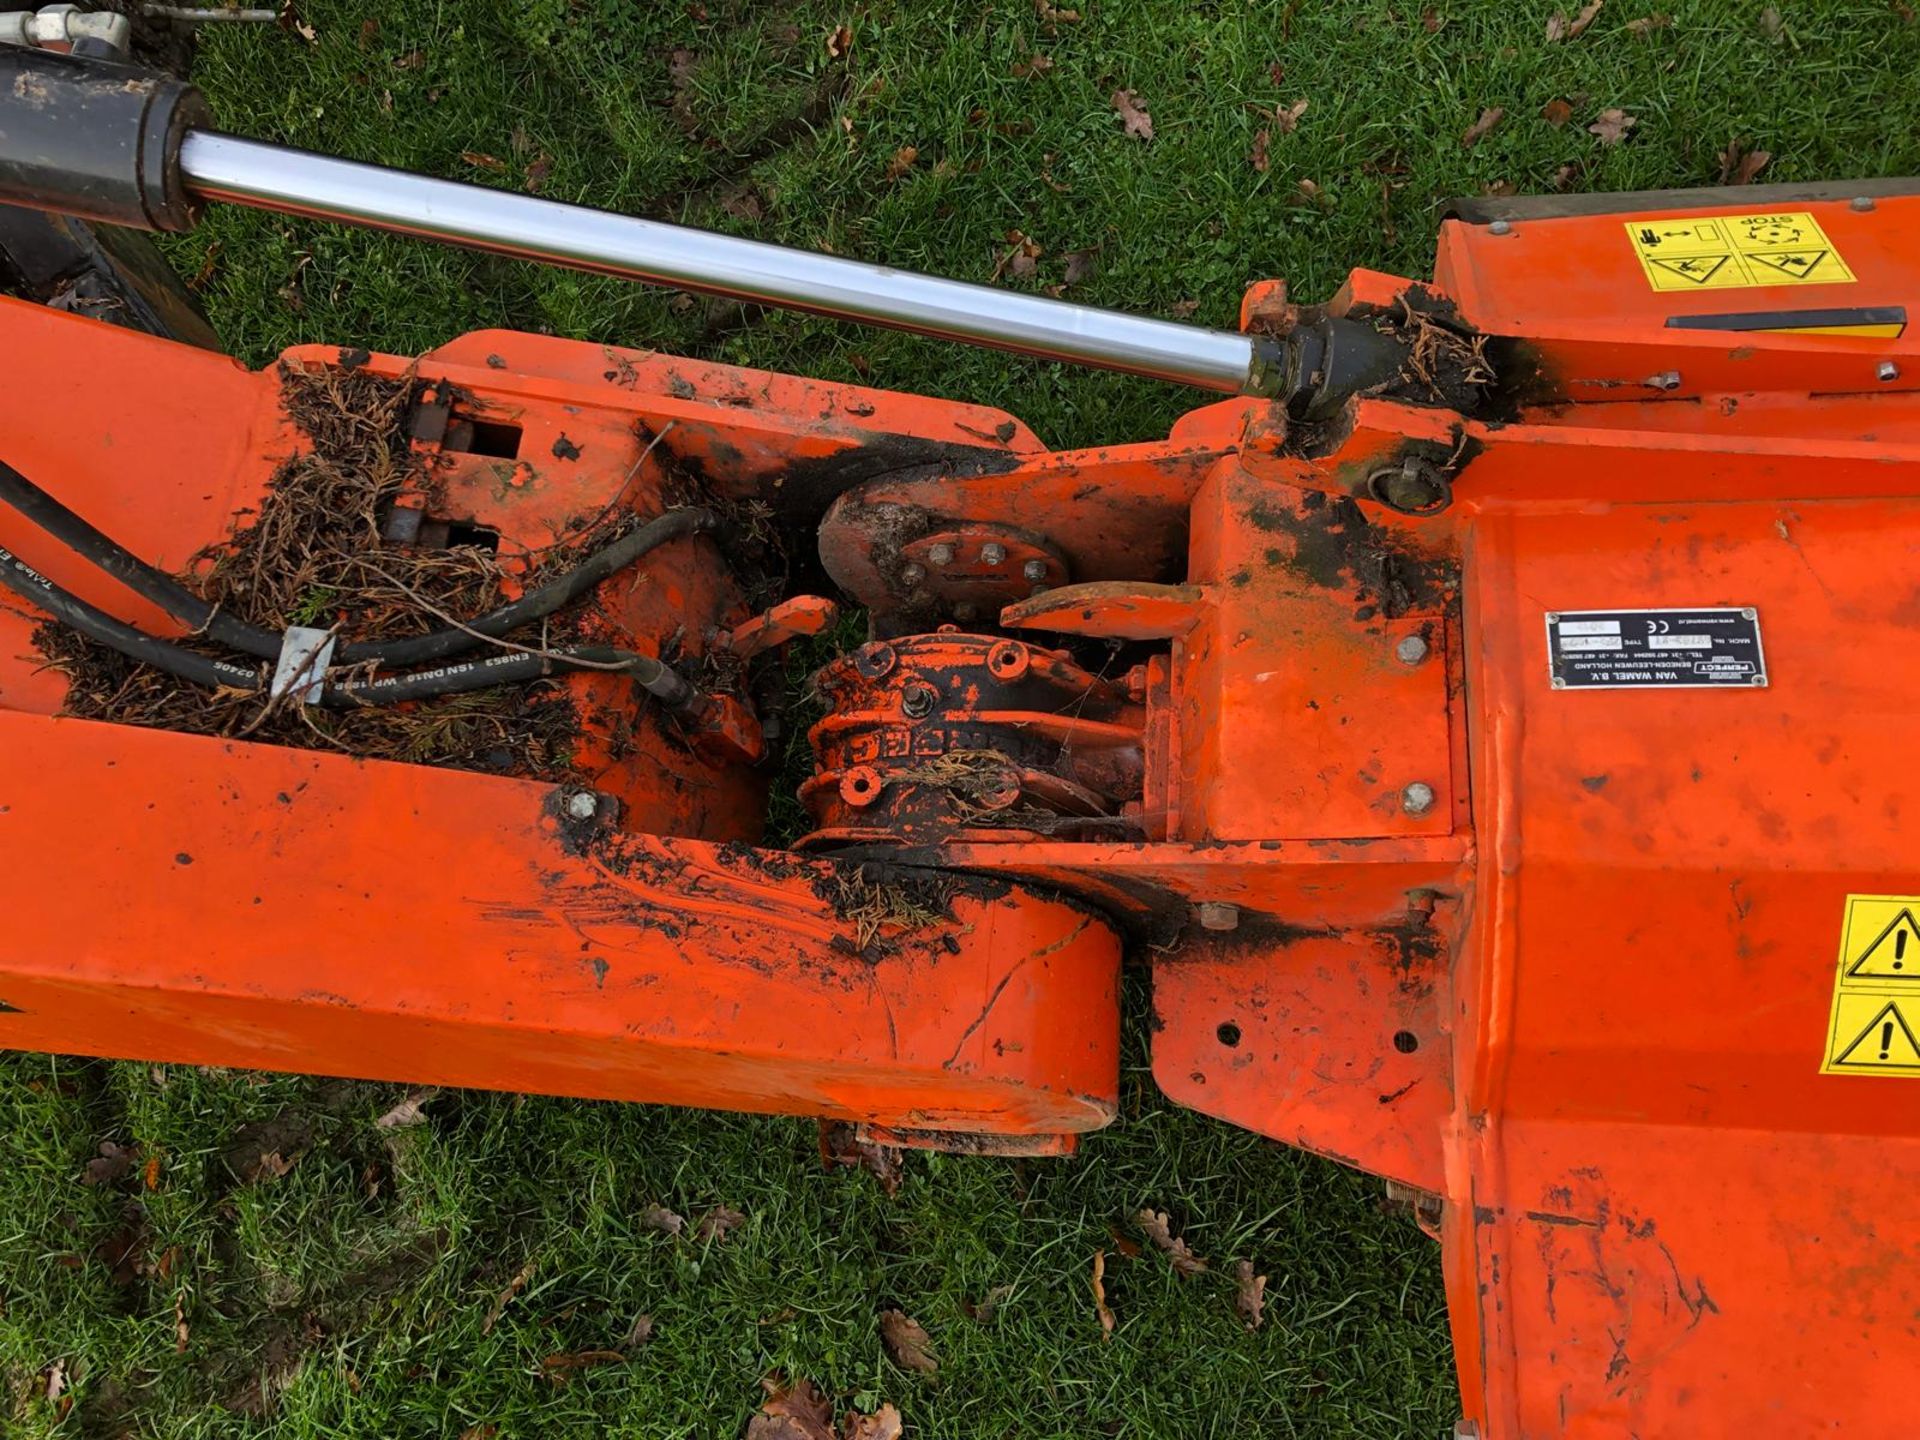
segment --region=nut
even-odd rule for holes
[[[1196,918],[1203,929],[1216,932],[1229,932],[1237,929],[1240,922],[1240,912],[1237,906],[1229,903],[1208,901],[1198,904],[1195,909]]]
[[[1401,639],[1395,647],[1395,658],[1407,666],[1417,665],[1427,657],[1429,650],[1428,642],[1419,634],[1409,634]]]
[[[572,819],[582,821],[593,819],[598,810],[598,796],[590,791],[579,791],[570,796],[566,803],[567,813]]]
[[[927,554],[928,561],[936,567],[943,567],[952,563],[955,557],[954,547],[950,544],[944,543],[937,543],[929,547]]]
[[[1415,817],[1423,816],[1433,808],[1436,798],[1433,788],[1428,783],[1416,781],[1405,786],[1402,793],[1402,807],[1406,814]]]
[[[899,577],[902,585],[908,588],[916,587],[925,578],[926,574],[925,568],[916,563],[909,562],[901,568]]]
[[[1022,572],[1024,579],[1030,582],[1040,582],[1046,580],[1048,572],[1047,563],[1042,559],[1037,558],[1028,561],[1024,564]]]
[[[901,704],[902,712],[909,718],[918,719],[930,714],[937,703],[938,695],[932,687],[922,682],[914,682],[906,687],[902,693]]]
[[[987,542],[981,546],[980,556],[982,563],[988,566],[999,566],[1007,560],[1007,552],[1005,546],[997,542]]]
[[[1490,233],[1496,236],[1505,236],[1510,234],[1513,228],[1510,222],[1504,219],[1496,219],[1489,226]]]
[[[1898,367],[1893,361],[1880,361],[1876,369],[1877,379],[1882,382],[1890,382],[1899,378],[1900,372]]]

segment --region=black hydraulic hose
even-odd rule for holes
[[[614,666],[672,709],[690,709],[701,699],[700,693],[674,670],[655,658],[601,646],[568,646],[537,654],[509,653],[423,671],[362,681],[327,682],[321,702],[333,708],[394,704],[540,679],[565,670]],[[63,589],[0,546],[0,584],[55,619],[122,654],[172,676],[204,687],[259,691],[264,684],[255,670],[207,657],[142,632]]]
[[[398,640],[346,642],[336,649],[339,664],[414,665],[449,659],[527,623],[552,615],[591,588],[670,540],[717,529],[720,518],[711,510],[693,507],[671,511],[633,530],[593,554],[567,574],[464,624]],[[224,613],[112,539],[4,462],[0,462],[0,499],[64,545],[187,626],[215,642],[261,659],[276,660],[281,651],[282,636]]]

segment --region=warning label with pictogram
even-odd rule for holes
[[[1794,285],[1852,283],[1857,279],[1810,213],[1787,212],[1690,219],[1628,220],[1625,230],[1653,291],[1683,291]]]
[[[1822,1073],[1920,1077],[1920,896],[1848,895],[1846,902]]]

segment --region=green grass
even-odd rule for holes
[[[0,1433],[449,1437],[488,1423],[504,1436],[737,1436],[769,1371],[808,1376],[852,1404],[898,1403],[914,1437],[1436,1436],[1456,1413],[1436,1255],[1407,1219],[1381,1211],[1375,1183],[1168,1107],[1153,1091],[1134,1023],[1122,1121],[1065,1163],[916,1157],[891,1201],[868,1175],[822,1170],[809,1124],[480,1094],[442,1096],[424,1126],[393,1135],[372,1126],[398,1088],[0,1056]],[[1654,4],[1615,0],[1577,41],[1544,43],[1549,4],[1439,3],[1431,31],[1418,4],[1081,3],[1081,22],[1047,27],[1027,0],[974,3],[602,5],[399,0],[303,6],[319,42],[239,26],[210,33],[197,75],[230,130],[512,188],[544,168],[546,194],[985,281],[1016,227],[1046,248],[1032,286],[1060,284],[1068,251],[1098,247],[1076,299],[1230,325],[1246,280],[1285,275],[1298,299],[1323,299],[1351,265],[1422,274],[1443,196],[1503,182],[1531,192],[1572,164],[1582,191],[1712,183],[1736,138],[1772,152],[1763,181],[1920,171],[1920,32],[1887,2],[1750,4],[1663,4],[1673,24],[1634,35]],[[235,210],[169,245],[237,353],[258,364],[289,343],[331,340],[408,353],[488,324],[666,349],[1006,406],[1057,444],[1149,437],[1195,400],[1187,393],[789,315],[752,315],[618,283]],[[1092,1254],[1145,1205],[1167,1209],[1216,1273],[1182,1282],[1154,1255],[1109,1260],[1117,1333],[1103,1342],[1086,1283]],[[286,1114],[302,1118],[313,1144],[285,1176],[240,1182],[222,1158],[238,1133]],[[876,1316],[894,1305],[925,1322],[944,1363],[933,1381],[902,1373],[882,1356]],[[722,1203],[750,1217],[725,1245],[666,1237],[638,1220],[653,1201],[691,1217]],[[543,1356],[617,1345],[644,1312],[655,1337],[628,1362],[546,1379]],[[1268,1325],[1249,1335],[1233,1317],[1227,1267],[1239,1256],[1271,1276]],[[159,1169],[91,1188],[78,1179],[101,1139],[137,1146]],[[1309,109],[1260,174],[1247,161],[1264,108],[1305,98]],[[115,1276],[94,1252],[145,1205],[145,1273]],[[1121,86],[1140,94],[1157,127],[1151,145],[1124,137],[1108,99]],[[1639,117],[1627,143],[1607,149],[1583,127],[1610,105]],[[528,1260],[532,1279],[488,1332],[487,1312]],[[1003,1284],[1013,1295],[984,1326],[962,1308]],[[1474,149],[1459,136],[1490,105],[1508,116]],[[846,59],[829,58],[824,37],[842,21],[855,31]],[[1538,118],[1555,97],[1575,110],[1560,130]],[[1024,79],[1012,67],[1039,52],[1053,68]],[[57,1364],[74,1404],[44,1399]],[[886,168],[904,145],[919,156],[896,180]]]

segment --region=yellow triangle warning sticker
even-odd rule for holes
[[[1864,1025],[1847,1039],[1853,1021],[1836,1034],[1838,1044],[1825,1069],[1854,1070],[1884,1073],[1920,1073],[1920,1038],[1902,1008],[1900,1001],[1874,996],[1858,998],[1879,1002]]]
[[[1868,979],[1920,984],[1920,926],[1910,908],[1903,907],[1877,932],[1864,937],[1865,941],[1842,973],[1850,981]]]
[[[1647,261],[1659,270],[1698,285],[1707,285],[1718,272],[1730,262],[1730,256],[1724,254],[1680,257],[1649,256]]]
[[[1830,253],[1822,249],[1784,251],[1746,251],[1745,257],[1749,263],[1774,271],[1794,282],[1817,281],[1826,277],[1818,272]]]

